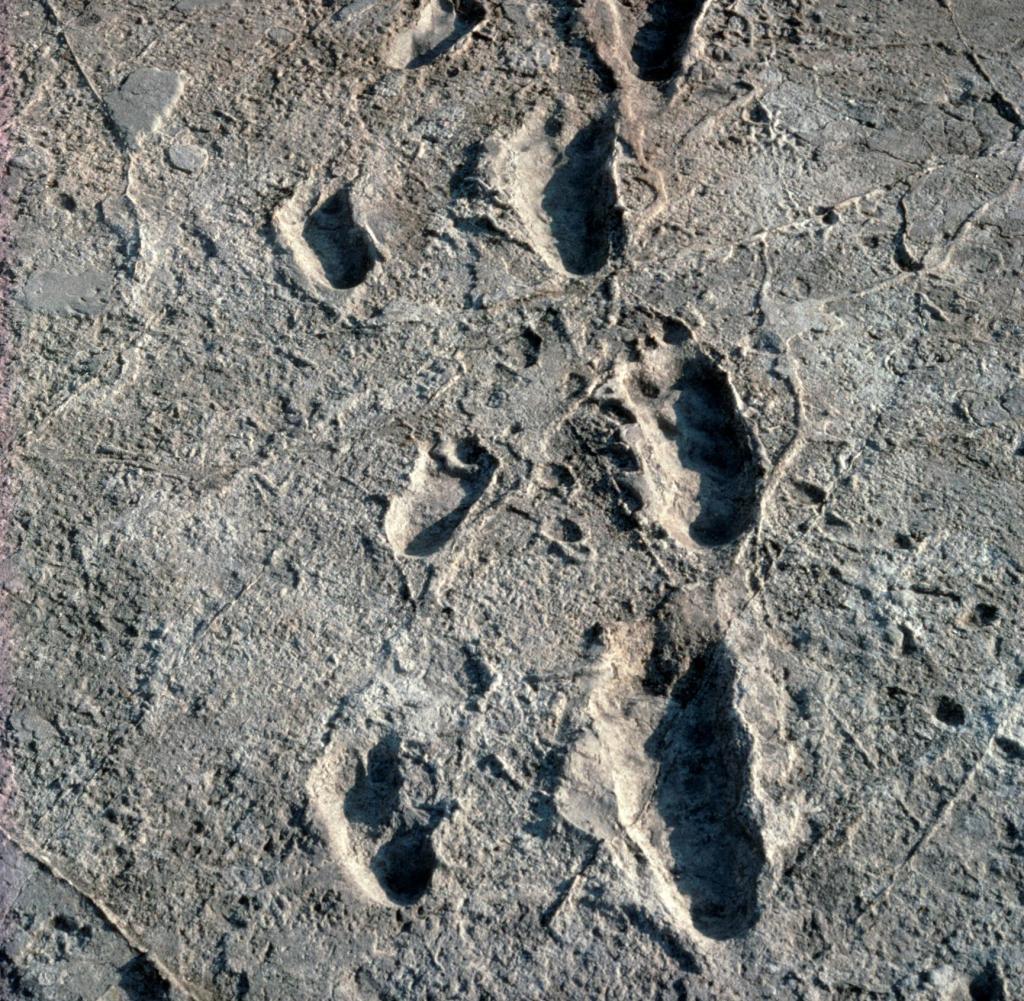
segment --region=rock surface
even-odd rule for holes
[[[5,588],[8,796],[2,822],[3,988],[12,998],[99,1001],[367,1001],[411,998],[1007,1001],[1024,997],[1024,283],[1024,10],[1018,0],[660,0],[44,1],[10,0],[6,14],[16,70],[4,185],[12,346]]]

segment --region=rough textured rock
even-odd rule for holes
[[[8,1],[13,116],[5,128],[6,314],[11,343],[4,591],[7,709],[0,978],[11,997],[60,1001],[636,998],[969,1001],[1024,998],[1024,367],[1024,12],[1018,0],[650,0],[312,0]]]

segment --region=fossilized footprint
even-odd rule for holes
[[[341,186],[325,196],[317,194],[308,181],[274,212],[273,222],[279,241],[289,254],[291,274],[308,290],[327,295],[346,292],[363,284],[383,256],[362,211],[362,204],[351,186]]]
[[[611,118],[605,115],[581,124],[537,112],[496,155],[491,165],[495,185],[506,190],[533,248],[554,269],[576,275],[589,275],[598,272],[624,243],[623,219],[618,200],[613,165],[615,134]]]
[[[497,461],[474,438],[465,438],[457,442],[443,441],[428,450],[422,448],[416,460],[406,491],[391,501],[384,522],[385,533],[394,551],[408,556],[422,558],[432,556],[447,544],[486,489],[497,467]]]
[[[326,836],[332,855],[356,889],[373,902],[410,905],[428,893],[438,862],[431,837],[447,811],[436,803],[435,772],[416,747],[404,745],[397,734],[389,731],[365,752],[332,745],[310,775],[307,789],[314,812]]]
[[[680,67],[685,49],[702,16],[707,0],[652,0],[647,5],[645,18],[636,30],[631,48],[631,57],[638,78],[645,81],[660,83],[669,80]]]
[[[319,265],[324,278],[335,289],[354,288],[363,282],[377,259],[376,250],[366,231],[355,219],[351,193],[348,188],[341,188],[319,205],[306,221],[302,233],[303,238]]]
[[[620,627],[606,635],[604,651],[597,664],[587,710],[589,722],[570,753],[557,799],[563,817],[607,843],[625,872],[636,872],[632,860],[639,852],[648,864],[647,876],[662,904],[677,923],[713,939],[731,938],[751,928],[758,916],[757,882],[764,865],[764,848],[748,802],[750,757],[749,741],[734,707],[735,665],[730,651],[710,627],[675,613],[652,627]]]
[[[667,343],[645,353],[638,361],[622,365],[599,398],[620,423],[619,434],[624,444],[637,456],[641,470],[625,476],[642,501],[642,512],[681,543],[713,548],[733,542],[751,527],[756,514],[760,472],[750,431],[739,412],[736,397],[724,372],[693,340],[675,330]]]
[[[420,6],[414,25],[396,36],[388,47],[385,58],[388,65],[394,68],[416,69],[429,64],[450,50],[484,19],[484,8],[473,0],[428,0]]]

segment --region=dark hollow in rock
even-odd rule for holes
[[[1013,739],[1000,736],[995,737],[995,743],[997,747],[1009,760],[1017,762],[1024,762],[1024,745]]]
[[[619,423],[625,425],[635,424],[637,420],[636,416],[626,405],[619,401],[614,399],[609,399],[601,402],[600,407],[601,411],[607,414]]]
[[[400,739],[396,733],[388,733],[368,753],[365,767],[361,760],[357,765],[355,781],[345,797],[344,812],[347,819],[377,830],[384,828],[399,806],[399,795],[403,781],[400,760]]]
[[[347,188],[342,188],[320,205],[309,217],[303,229],[303,238],[321,265],[325,278],[335,289],[352,289],[364,281],[376,262],[376,253],[367,234],[354,219],[350,193]]]
[[[162,1001],[171,997],[170,985],[152,962],[144,956],[138,956],[120,969],[119,986],[129,1001]]]
[[[748,431],[738,411],[724,374],[707,358],[694,358],[685,364],[677,387],[679,394],[675,409],[679,460],[682,465],[697,472],[700,478],[698,497],[699,513],[690,528],[691,537],[700,545],[711,547],[724,545],[734,541],[750,527],[755,517],[760,473],[754,457]]]
[[[634,39],[631,54],[639,79],[650,82],[664,82],[671,78],[679,68],[684,47],[703,8],[705,0],[652,0],[647,9],[647,19],[637,32]]]
[[[674,877],[681,892],[690,900],[691,919],[700,932],[719,941],[735,937],[751,929],[758,920],[757,880],[766,862],[761,837],[744,802],[749,776],[749,743],[731,703],[735,666],[729,651],[718,641],[693,654],[689,667],[673,687],[666,712],[644,750],[658,764],[657,807],[668,827]]]
[[[371,868],[380,884],[391,900],[402,905],[412,904],[419,900],[429,889],[438,862],[431,840],[431,828],[424,826],[417,826],[401,830],[378,850],[371,863]]]
[[[542,338],[536,332],[531,329],[525,329],[521,334],[523,345],[523,363],[525,368],[532,367],[537,364],[543,344]]]
[[[464,661],[462,667],[462,680],[470,696],[481,697],[489,691],[494,681],[494,675],[480,656],[471,650],[465,650],[464,655]]]
[[[998,970],[990,965],[984,971],[973,977],[969,985],[969,994],[972,1001],[1006,1001],[1006,993],[1003,979]]]
[[[582,128],[564,150],[543,193],[542,206],[550,221],[552,237],[563,265],[568,272],[579,275],[593,274],[603,267],[612,253],[620,249],[624,239],[622,214],[618,207],[611,160],[614,143],[614,128],[609,120],[601,119]]]
[[[959,727],[964,725],[966,721],[966,712],[961,704],[948,696],[943,695],[938,700],[935,713],[937,719],[945,725],[953,727]]]

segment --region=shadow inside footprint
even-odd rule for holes
[[[437,0],[425,11],[430,17],[434,31],[426,31],[424,39],[413,42],[413,53],[405,68],[414,69],[423,67],[435,61],[451,49],[457,42],[481,23],[484,17],[484,8],[473,0]]]
[[[428,890],[438,863],[432,841],[433,832],[446,815],[446,808],[436,804],[424,806],[417,797],[424,792],[424,781],[432,782],[433,768],[405,747],[396,731],[382,736],[368,753],[364,762],[357,759],[355,778],[344,799],[343,807],[345,818],[355,828],[357,841],[370,846],[368,868],[389,900],[402,906],[417,902]]]
[[[763,845],[743,802],[748,780],[749,749],[731,701],[735,667],[729,651],[720,643],[712,643],[692,657],[687,669],[673,685],[669,705],[659,725],[645,745],[646,754],[658,764],[657,807],[667,827],[676,884],[689,901],[692,921],[699,932],[715,939],[731,939],[751,929],[758,919],[757,880],[764,863]]]
[[[371,868],[381,886],[393,902],[403,905],[408,905],[416,902],[428,891],[438,862],[432,843],[432,827],[417,825],[410,828],[402,828],[376,852],[371,862]]]
[[[440,450],[431,451],[431,457],[436,463],[438,476],[458,483],[462,495],[453,508],[439,518],[418,529],[404,546],[404,554],[415,557],[431,556],[445,546],[487,487],[497,466],[495,459],[473,439],[465,439],[456,444],[453,462]]]
[[[686,362],[676,387],[679,393],[675,406],[675,415],[679,460],[682,466],[693,470],[699,474],[698,515],[690,527],[691,537],[700,545],[711,547],[724,545],[734,541],[750,527],[755,517],[759,474],[746,427],[736,408],[735,402],[724,374],[707,359],[693,358]]]
[[[140,955],[130,961],[119,969],[119,987],[126,1001],[168,1001],[172,996],[170,986],[164,976],[146,956]]]
[[[705,4],[705,0],[652,0],[648,7],[648,18],[635,35],[631,55],[640,80],[659,83],[669,80],[679,68],[682,51]]]
[[[351,196],[347,188],[342,188],[326,200],[310,215],[303,229],[303,239],[318,261],[329,284],[336,289],[349,289],[358,286],[366,279],[376,260],[375,250],[367,234],[354,218]]]
[[[550,220],[551,235],[562,264],[568,272],[579,275],[593,274],[602,268],[612,252],[620,247],[623,237],[621,213],[616,204],[617,197],[611,162],[614,140],[614,131],[609,121],[601,119],[582,128],[565,149],[543,193],[542,208]]]
[[[362,761],[357,762],[355,781],[345,796],[344,811],[346,819],[379,831],[389,822],[399,806],[399,796],[403,781],[400,763],[400,740],[397,734],[392,732],[383,737],[368,753],[365,767]]]

